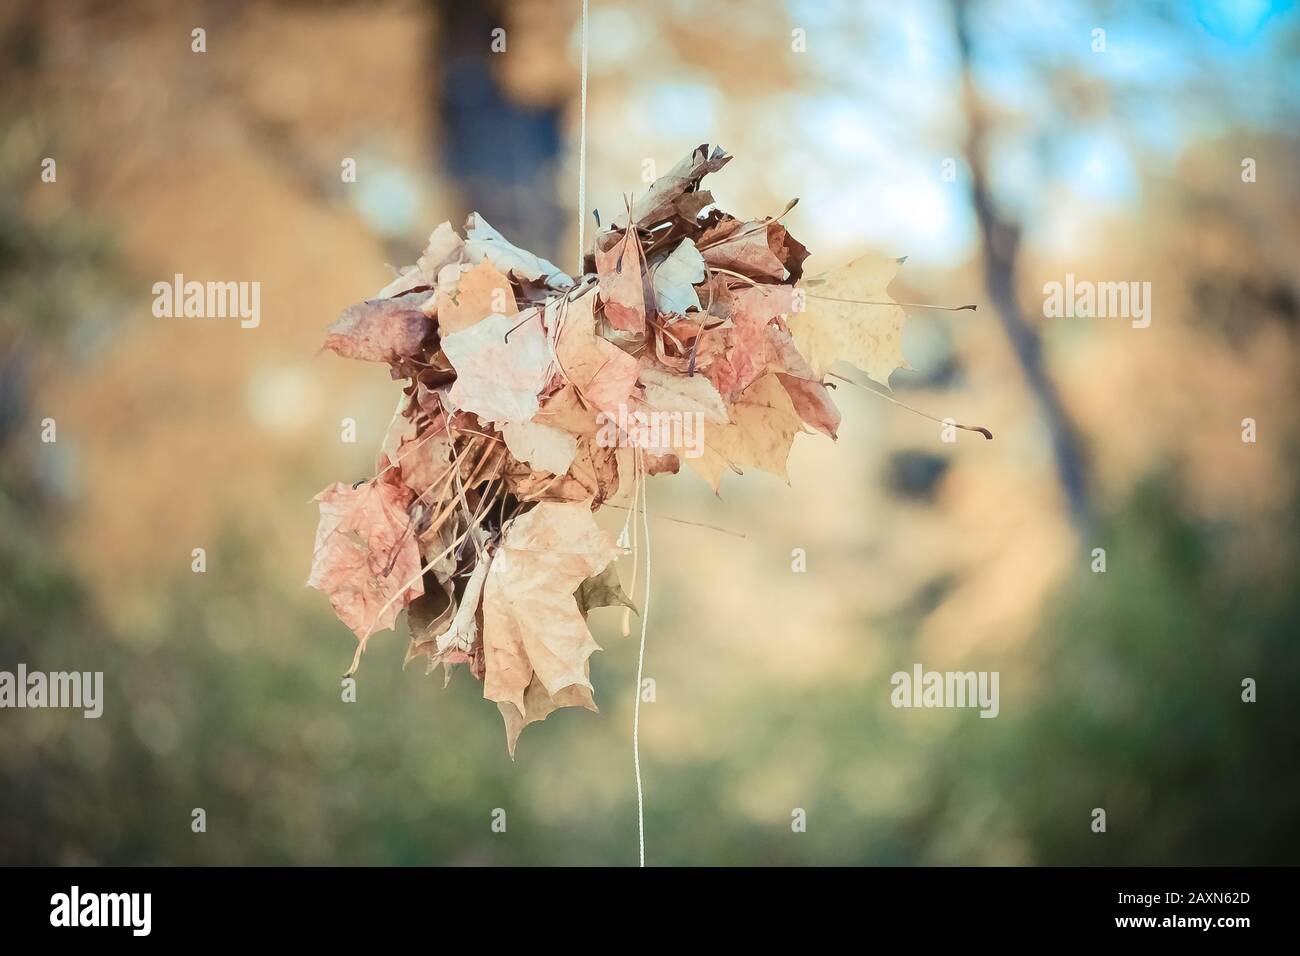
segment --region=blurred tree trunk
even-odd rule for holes
[[[1050,435],[1058,479],[1067,502],[1072,522],[1081,534],[1086,533],[1093,519],[1086,469],[1078,434],[1043,363],[1041,340],[1036,330],[1027,322],[1017,299],[1017,264],[1021,232],[1019,224],[1005,217],[997,208],[988,182],[986,145],[988,122],[977,92],[972,69],[974,55],[968,0],[953,0],[954,20],[962,73],[963,94],[968,130],[964,151],[971,176],[972,201],[981,233],[983,265],[986,289],[1019,362],[1029,388]]]
[[[529,106],[512,100],[501,87],[491,59],[516,53],[491,53],[491,30],[504,25],[502,2],[469,3],[464,0],[433,0],[440,25],[435,67],[439,73],[439,141],[436,146],[444,168],[459,188],[466,212],[477,210],[510,240],[534,252],[554,259],[566,222],[557,194],[557,171],[563,145],[561,125],[562,105]]]

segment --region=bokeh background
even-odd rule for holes
[[[912,309],[896,396],[929,412],[991,427],[997,439],[941,443],[938,426],[860,391],[841,387],[842,436],[798,439],[787,484],[760,472],[726,480],[720,500],[689,472],[654,480],[651,512],[744,532],[744,539],[657,519],[647,672],[658,692],[641,716],[650,864],[1296,864],[1300,847],[1297,379],[1300,18],[1290,2],[1076,3],[591,0],[588,206],[613,216],[651,158],[662,171],[700,142],[721,143],[737,158],[709,183],[726,210],[768,216],[800,197],[786,224],[813,252],[812,273],[868,251],[911,256],[892,292],[898,300],[981,306],[976,313]],[[403,664],[404,631],[372,640],[353,704],[339,698],[355,640],[306,580],[320,487],[368,475],[397,391],[384,368],[317,354],[325,326],[417,255],[434,224],[478,210],[513,240],[570,268],[576,256],[579,2],[50,2],[4,4],[0,35],[0,668],[104,670],[107,703],[99,721],[60,711],[0,711],[0,863],[135,864],[635,863],[637,838],[630,730],[636,650],[613,611],[595,611],[597,715],[569,710],[527,730],[511,763],[496,710],[464,672],[448,687]],[[912,666],[1001,672],[1001,716],[891,708],[889,674]],[[262,325],[152,317],[153,282],[185,277],[262,283]],[[1043,318],[1042,286],[1065,277],[1153,283],[1153,322]],[[341,418],[358,420],[358,443],[340,442]],[[192,548],[208,549],[208,572],[191,572]],[[1107,809],[1108,833],[1091,832],[1092,808]],[[57,159],[57,183],[40,181],[42,158]],[[1244,677],[1258,681],[1258,703],[1240,701]],[[507,833],[490,832],[493,808],[507,810]],[[807,573],[791,572],[791,549],[806,549]],[[207,833],[190,832],[194,807],[207,810]],[[342,159],[357,160],[358,182],[341,182]],[[45,417],[57,420],[57,443],[39,441]],[[792,809],[807,811],[807,833],[791,832]],[[191,52],[193,28],[206,29],[207,53]],[[490,52],[493,28],[505,28],[506,52]],[[1096,547],[1106,548],[1107,573],[1090,571]]]

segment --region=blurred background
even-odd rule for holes
[[[646,672],[658,692],[641,714],[649,864],[1221,864],[1298,862],[1300,783],[1298,316],[1300,16],[1289,2],[647,2],[591,0],[588,204],[609,221],[652,158],[661,173],[700,142],[720,143],[737,158],[707,182],[723,208],[744,218],[775,214],[798,195],[786,225],[812,250],[811,274],[869,251],[910,257],[891,293],[902,301],[981,305],[976,313],[911,309],[896,396],[933,414],[988,426],[997,438],[941,442],[939,426],[855,389],[840,388],[841,438],[799,437],[787,484],[760,472],[726,479],[720,500],[690,472],[652,482],[651,513],[743,531],[744,539],[658,519]],[[398,391],[383,367],[317,354],[326,325],[416,257],[434,224],[477,210],[511,239],[571,270],[576,259],[579,2],[5,3],[0,42],[0,669],[105,671],[104,717],[56,711],[0,711],[0,863],[133,864],[635,863],[637,838],[630,727],[637,648],[612,610],[593,612],[598,716],[571,709],[527,730],[512,764],[497,711],[463,671],[446,691],[417,665],[402,671],[405,626],[372,639],[353,704],[340,701],[340,680],[356,644],[321,594],[304,587],[318,512],[309,499],[329,482],[367,477]],[[912,667],[1000,671],[1001,714],[891,708],[889,675]],[[262,284],[261,324],[152,317],[152,285],[175,275]],[[1152,323],[1043,317],[1043,285],[1066,277],[1152,283]],[[1092,808],[1106,808],[1108,833],[1091,832]],[[342,418],[357,419],[357,443],[340,441]],[[207,573],[191,572],[193,548],[207,548]],[[507,810],[507,833],[490,832],[493,809]],[[1241,702],[1245,677],[1258,681],[1258,703]],[[194,807],[207,810],[207,833],[190,831]],[[791,832],[793,808],[807,811],[807,833]],[[791,572],[793,548],[806,549],[807,572]],[[57,442],[39,440],[44,418],[57,421]],[[1242,442],[1242,419],[1256,420],[1258,441]]]

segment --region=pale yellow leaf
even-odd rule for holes
[[[910,368],[902,354],[901,346],[904,311],[885,291],[900,268],[901,260],[864,255],[838,270],[802,281],[799,286],[806,293],[804,310],[789,314],[788,323],[796,344],[819,379],[839,359],[859,368],[875,381],[888,386],[891,373],[895,368]]]
[[[788,481],[787,462],[794,437],[801,429],[801,421],[789,395],[776,374],[770,372],[748,387],[729,409],[732,422],[724,425],[707,424],[704,433],[704,454],[694,457],[681,453],[690,468],[707,479],[716,492],[722,477],[731,465],[756,467]]]
[[[484,697],[514,707],[521,719],[529,715],[524,696],[531,681],[537,680],[548,697],[557,698],[561,691],[576,686],[592,691],[587,674],[587,660],[597,647],[573,594],[588,577],[599,573],[620,553],[607,533],[595,524],[588,501],[570,502],[541,502],[507,526],[489,572],[483,599],[483,636],[486,666]]]

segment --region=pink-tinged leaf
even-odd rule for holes
[[[590,407],[616,415],[618,407],[625,404],[637,378],[638,364],[635,358],[611,342],[596,334],[593,310],[595,295],[594,289],[571,303],[565,311],[556,346],[556,352],[563,374]]]
[[[525,720],[538,718],[540,701],[526,702],[529,685],[540,682],[535,690],[558,706],[577,705],[593,707],[587,665],[590,654],[599,648],[573,595],[583,582],[604,570],[619,553],[609,535],[595,524],[589,500],[569,503],[543,502],[508,525],[492,563],[483,595],[484,645],[486,661],[484,696],[501,704],[511,748]],[[540,709],[549,713],[549,703]]]
[[[420,352],[423,341],[432,329],[432,321],[410,302],[400,299],[369,299],[349,307],[329,329],[323,347],[331,350],[343,357],[370,361],[396,363]]]
[[[599,238],[595,250],[595,260],[599,277],[600,296],[604,306],[604,313],[612,328],[638,335],[644,331],[646,310],[644,263],[640,246],[635,230],[630,229],[621,234],[610,233]]]
[[[326,593],[339,619],[355,632],[363,649],[369,633],[393,627],[399,611],[423,592],[418,545],[407,509],[414,497],[412,490],[399,483],[376,478],[355,488],[336,482],[314,497],[321,507],[314,557],[308,585]]]

